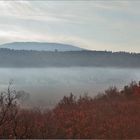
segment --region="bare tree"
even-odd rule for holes
[[[20,103],[20,99],[23,98],[21,97],[25,95],[25,92],[16,91],[13,86],[13,82],[12,79],[9,83],[7,90],[8,91],[1,92],[0,95],[0,126],[7,122],[11,121],[14,117],[15,119],[15,117],[18,112],[19,105]]]

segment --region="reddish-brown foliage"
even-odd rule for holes
[[[0,125],[0,138],[61,138],[89,138],[87,139],[93,138],[100,139],[104,138],[117,139],[140,138],[140,84],[133,82],[128,86],[125,86],[123,90],[119,91],[114,87],[109,89],[105,91],[105,93],[94,98],[86,96],[80,97],[78,99],[73,95],[71,93],[69,97],[65,97],[57,104],[55,108],[51,110],[41,111],[37,109],[20,109],[16,107],[18,109],[17,113],[13,115],[11,119]]]

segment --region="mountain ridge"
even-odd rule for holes
[[[85,49],[72,45],[62,43],[46,42],[10,42],[12,43],[7,43],[0,45],[0,48],[5,48],[17,50],[30,50],[45,51],[76,51],[85,50]]]

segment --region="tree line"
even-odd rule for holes
[[[100,67],[126,67],[133,68],[140,67],[140,62],[139,64],[140,58],[140,54],[134,53],[118,52],[98,51],[84,51],[86,50],[80,51],[67,51],[63,52],[55,51],[43,51],[23,50],[16,50],[4,49],[0,49],[0,67],[67,67],[72,66],[93,67],[91,66]]]

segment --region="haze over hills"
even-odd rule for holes
[[[0,45],[0,48],[5,48],[17,50],[29,50],[44,51],[56,51],[54,50],[61,51],[76,51],[85,50],[83,49],[72,45],[57,43],[50,43],[44,42],[46,43],[36,42],[12,42],[14,43],[9,43]]]

